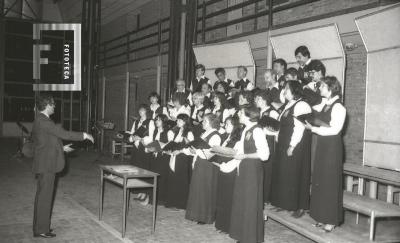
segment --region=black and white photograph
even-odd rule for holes
[[[400,243],[400,0],[0,0],[0,243],[269,243]]]

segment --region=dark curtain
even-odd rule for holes
[[[196,59],[192,48],[197,42],[197,12],[198,0],[188,0],[186,8],[187,9],[186,32],[185,55],[186,64],[185,67],[185,78],[187,85],[190,85],[190,81],[194,78],[194,67],[196,63]]]
[[[182,5],[180,0],[170,0],[170,27],[169,38],[168,61],[168,75],[167,96],[167,100],[174,87],[175,82],[177,79],[179,74],[178,70],[179,52],[180,27],[181,9]]]

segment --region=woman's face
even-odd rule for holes
[[[242,96],[244,95],[239,95],[239,99],[238,102],[240,106],[243,105],[249,104],[248,103],[247,99],[246,99]]]
[[[158,117],[155,121],[156,127],[158,128],[162,128],[163,127],[163,123],[161,119],[159,118]]]
[[[192,100],[194,105],[196,106],[200,106],[202,104],[201,99],[201,98],[194,96],[193,96]]]
[[[245,124],[246,120],[246,118],[245,114],[244,109],[240,109],[238,113],[240,123]]]
[[[219,92],[224,93],[226,92],[223,85],[221,84],[218,85],[216,90]]]
[[[184,127],[185,123],[182,119],[177,119],[177,126],[180,128]]]
[[[221,105],[220,101],[216,95],[213,99],[213,102],[215,106],[220,106]]]
[[[321,96],[325,97],[326,98],[330,98],[331,96],[331,91],[329,89],[327,84],[323,82],[320,82],[320,86],[319,88]]]
[[[154,97],[150,97],[150,103],[153,104],[158,104],[158,98],[153,96]]]
[[[227,120],[225,123],[225,129],[226,133],[231,134],[233,130],[233,125],[231,121],[232,120]]]
[[[147,112],[146,109],[141,108],[140,110],[139,108],[139,116],[142,117],[146,117],[147,113],[146,115]]]
[[[202,121],[202,126],[204,130],[207,130],[210,126],[209,127],[210,123],[209,121],[207,118]]]
[[[293,100],[293,95],[290,89],[288,84],[286,84],[284,91],[284,95],[286,100],[290,101]]]
[[[174,106],[178,108],[181,107],[181,103],[180,105],[179,101],[173,101]]]
[[[254,100],[256,107],[261,108],[263,104],[263,100],[260,96],[256,96]]]

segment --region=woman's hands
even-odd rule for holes
[[[235,158],[233,159],[242,160],[247,158],[246,154],[237,154],[233,157]]]

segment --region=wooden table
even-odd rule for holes
[[[152,221],[152,227],[151,232],[154,233],[155,227],[156,214],[157,200],[156,196],[157,188],[157,180],[158,174],[141,168],[129,165],[100,165],[101,174],[100,179],[100,188],[99,211],[99,220],[102,220],[103,209],[104,191],[104,181],[106,180],[118,185],[123,188],[123,202],[122,225],[122,237],[125,237],[126,227],[126,218],[129,206],[129,199],[130,197],[126,195],[130,189],[137,188],[153,188],[153,198]],[[153,184],[141,179],[152,178],[153,180]]]

